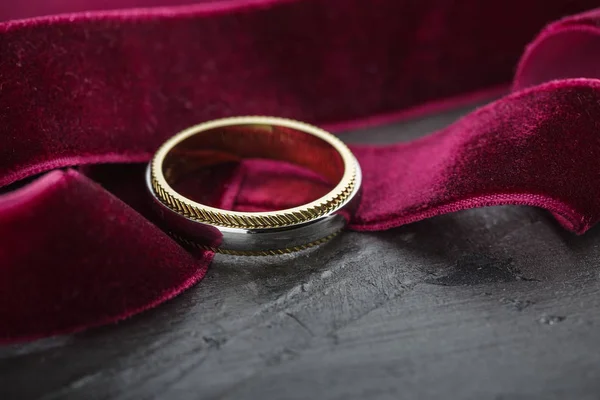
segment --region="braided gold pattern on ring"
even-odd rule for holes
[[[208,210],[203,207],[198,207],[180,200],[163,188],[156,179],[152,179],[152,185],[159,199],[169,208],[186,217],[199,222],[213,224],[226,227],[258,229],[263,228],[273,228],[287,226],[311,221],[323,215],[325,215],[339,208],[354,190],[355,178],[339,193],[317,205],[289,212],[283,211],[279,213],[271,215],[252,215],[250,212],[245,215],[236,215],[223,211],[218,211]]]
[[[357,164],[356,160],[346,145],[334,136],[316,127],[297,121],[282,118],[262,117],[234,117],[219,121],[227,125],[215,125],[214,121],[193,127],[181,133],[165,143],[157,152],[151,163],[150,174],[150,183],[157,198],[167,207],[177,213],[197,222],[231,228],[254,229],[279,228],[309,222],[340,209],[352,194],[356,186],[357,172]],[[322,139],[332,145],[341,156],[345,165],[344,175],[336,187],[326,195],[315,201],[298,207],[272,212],[260,212],[252,213],[228,211],[203,205],[195,202],[182,196],[171,188],[165,180],[162,170],[162,164],[167,153],[175,146],[182,141],[198,132],[218,127],[243,123],[252,124],[279,124],[290,128],[294,128]]]

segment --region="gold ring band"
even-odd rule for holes
[[[224,252],[237,253],[268,250],[279,252],[283,249],[297,248],[333,235],[322,224],[318,227],[324,235],[312,232],[305,239],[316,239],[300,244],[293,229],[327,218],[345,209],[357,195],[361,180],[360,167],[355,157],[344,143],[330,133],[309,124],[287,119],[271,117],[250,116],[226,118],[203,123],[184,130],[165,142],[156,152],[148,167],[148,182],[150,191],[159,205],[184,218],[178,225],[185,229],[175,229],[177,235]],[[231,211],[205,205],[188,198],[174,190],[171,183],[181,174],[224,160],[239,160],[247,158],[264,158],[288,162],[311,169],[322,176],[335,187],[327,194],[309,203],[279,211],[259,212]],[[235,240],[234,246],[228,246],[225,239],[233,233],[252,236],[268,233],[273,239],[279,231],[282,238],[281,242],[269,240],[257,243],[254,236],[245,247],[244,240]],[[200,230],[198,225],[210,228]],[[290,243],[285,243],[286,236]],[[206,231],[210,231],[207,238]]]

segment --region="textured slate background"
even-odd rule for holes
[[[302,399],[600,399],[600,229],[594,229],[580,238],[563,231],[545,211],[521,207],[496,207],[455,213],[380,233],[345,233],[327,245],[296,255],[266,258],[241,258],[218,256],[204,281],[169,303],[120,324],[77,335],[0,348],[0,399]],[[465,110],[458,111],[407,123],[345,134],[345,140],[384,143],[413,138],[447,124]]]

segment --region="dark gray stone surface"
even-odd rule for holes
[[[204,281],[169,303],[119,324],[68,337],[53,338],[28,344],[0,347],[0,399],[432,399],[600,399],[600,228],[579,237],[563,231],[545,211],[523,207],[496,207],[449,214],[381,233],[345,233],[326,245],[295,255],[264,258],[242,258],[218,256]],[[414,136],[414,124],[372,130],[372,139],[382,143]],[[351,140],[364,137],[364,132],[345,136]],[[456,115],[446,114],[444,124]]]

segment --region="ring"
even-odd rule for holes
[[[175,135],[159,148],[148,165],[146,176],[147,186],[168,233],[184,245],[232,255],[273,255],[298,251],[324,243],[338,234],[352,216],[358,205],[362,175],[358,161],[346,145],[332,134],[309,124],[283,118],[250,116],[219,119],[193,126]],[[292,208],[266,212],[249,212],[231,211],[202,204],[184,196],[173,188],[182,176],[189,176],[204,167],[227,161],[239,161],[244,159],[267,159],[286,162],[311,170],[325,180],[332,188],[327,194],[311,202]]]

